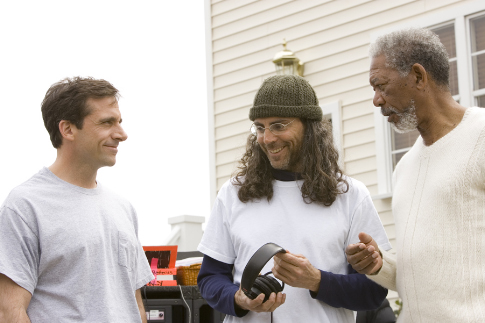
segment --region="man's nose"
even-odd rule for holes
[[[385,102],[380,91],[375,91],[374,98],[373,97],[373,102],[374,106],[378,107],[383,105]]]
[[[118,129],[116,129],[115,134],[114,132],[113,138],[118,140],[121,141],[125,141],[128,137],[127,133],[124,130],[121,125],[118,125]]]
[[[276,141],[277,137],[277,136],[274,135],[270,130],[266,128],[264,134],[263,133],[264,138],[264,142],[265,144],[270,143]]]

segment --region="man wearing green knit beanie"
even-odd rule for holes
[[[352,269],[346,261],[344,250],[361,231],[370,230],[380,246],[390,250],[390,245],[367,189],[361,182],[344,175],[338,164],[338,151],[334,145],[331,123],[323,117],[315,91],[303,77],[289,75],[278,75],[267,78],[258,90],[248,116],[252,122],[246,148],[235,176],[221,187],[203,237],[198,249],[205,255],[198,278],[198,285],[202,295],[213,308],[227,314],[225,322],[291,322],[355,322],[353,311],[378,308],[387,294],[386,290]],[[275,278],[285,283],[284,290],[280,291],[270,286],[262,287],[258,296],[251,300],[239,287],[245,266],[256,251],[270,241],[287,249],[287,253],[279,253],[264,266],[262,273],[271,272]],[[265,301],[265,292],[269,297]]]

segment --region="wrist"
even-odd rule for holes
[[[315,293],[319,293],[318,292],[320,286],[321,280],[321,273],[319,269],[313,268],[315,269],[314,274],[314,283],[310,286],[309,290]]]
[[[380,257],[381,261],[381,265],[380,266],[377,270],[370,274],[371,275],[377,275],[379,273],[383,266],[383,258],[382,254],[380,250],[378,250]]]

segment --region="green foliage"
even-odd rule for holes
[[[397,309],[393,311],[396,316],[397,317],[398,317],[402,309],[402,305],[403,305],[402,301],[399,299],[400,300],[396,300],[395,303],[398,307]]]

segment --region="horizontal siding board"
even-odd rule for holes
[[[346,134],[356,131],[358,131],[372,127],[374,127],[374,114],[370,113],[372,114],[369,114],[350,119],[344,120],[343,123],[343,133]]]
[[[394,224],[394,220],[393,218],[392,211],[388,210],[390,211],[387,211],[379,212],[379,214],[381,221],[384,226],[386,226]]]
[[[253,52],[247,55],[228,60],[226,60],[219,62],[214,62],[213,70],[214,76],[222,75],[258,64],[263,63],[268,63],[274,66],[272,60],[275,54],[279,51],[281,51],[281,44],[262,50]]]
[[[354,118],[365,115],[373,113],[376,108],[373,104],[372,101],[366,100],[357,103],[345,106],[342,109],[342,117],[344,120]]]
[[[234,162],[222,165],[216,167],[217,177],[223,177],[232,176],[232,175],[235,171],[237,169],[237,165],[238,163],[236,161]]]
[[[338,54],[345,51],[358,47],[368,45],[370,41],[370,37],[368,32],[361,32],[330,41],[316,37],[305,42],[297,43],[303,47],[298,51],[292,48],[298,58],[299,58],[304,62],[310,62],[320,58]],[[275,54],[283,49],[280,43],[267,49],[260,51],[256,51],[246,56],[240,57],[219,63],[214,63],[214,75],[216,76],[221,75],[257,64],[267,62],[273,65],[272,60]]]
[[[336,79],[336,80],[322,84],[318,84],[314,85],[310,82],[315,88],[322,92],[326,94],[325,96],[330,96],[342,93],[344,94],[350,90],[359,89],[359,88],[368,87],[369,94],[373,89],[368,85],[368,72],[358,74]]]
[[[231,38],[234,45],[243,42],[249,41],[262,34],[271,34],[283,30],[287,30],[334,13],[345,9],[345,2],[340,1],[292,1],[280,6],[274,7],[262,12],[257,13],[249,17],[232,22],[219,27],[213,28],[213,39],[216,40],[223,38]]]
[[[376,160],[375,156],[374,156],[366,158],[355,161],[347,162],[345,164],[345,169],[346,173],[350,176],[352,176],[352,174],[359,174],[365,172],[373,171],[376,170]]]
[[[259,77],[263,81],[265,76],[275,72],[275,65],[269,60],[265,61],[265,62],[258,64],[242,69],[231,72],[218,76],[214,77],[214,89],[216,90],[223,87]]]
[[[240,34],[244,31],[251,30],[255,33],[259,31],[258,27],[264,27],[268,26],[268,29],[272,29],[271,24],[282,25],[278,28],[286,28],[291,26],[281,24],[281,19],[290,16],[295,18],[294,24],[299,21],[298,13],[307,9],[316,7],[330,0],[308,1],[273,0],[271,1],[260,1],[246,6],[235,12],[231,12],[219,16],[213,23],[213,39],[218,39],[236,34]],[[224,19],[226,22],[221,25],[216,25],[214,22],[221,23]],[[234,19],[226,19],[231,17]]]
[[[388,198],[384,199],[381,199],[373,200],[374,205],[376,209],[378,212],[382,212],[391,211],[392,207],[392,198]]]
[[[245,107],[249,108],[252,105],[256,91],[245,93],[238,96],[232,97],[225,100],[214,102],[214,113],[217,114]]]
[[[243,108],[233,110],[218,114],[215,117],[215,127],[219,127],[222,126],[249,119],[248,114],[249,116],[249,110],[247,107]],[[248,131],[249,133],[249,128]]]
[[[367,188],[369,192],[369,193],[371,196],[377,194],[378,190],[378,189],[377,185],[371,185],[367,186]]]
[[[228,181],[230,178],[230,176],[225,176],[223,177],[218,177],[217,180],[217,191],[219,191],[224,183]]]
[[[393,239],[395,242],[396,235],[395,230],[395,226],[394,224],[390,224],[385,226],[384,227],[389,240]],[[396,245],[395,243],[394,246]]]
[[[343,107],[349,105],[354,104],[363,100],[371,100],[373,92],[371,87],[367,85],[361,87],[353,89],[350,89],[342,93],[338,93],[332,96],[325,97],[325,102],[330,102],[340,100]]]
[[[257,91],[261,85],[264,79],[271,75],[266,75],[266,76],[254,78],[241,82],[221,88],[214,90],[214,101],[218,101],[226,99],[246,93],[252,91]]]
[[[245,147],[248,135],[249,134],[243,133],[234,136],[222,139],[216,141],[215,145],[216,145],[215,151],[217,152],[221,152],[229,150],[236,148]]]
[[[213,17],[229,11],[237,9],[251,3],[256,2],[258,1],[256,0],[225,0],[212,4],[211,11]]]
[[[362,182],[364,185],[369,186],[377,184],[377,172],[375,171],[369,171],[371,172],[366,172],[359,174],[355,174],[351,177]]]
[[[251,125],[251,121],[248,119],[249,120],[238,121],[240,122],[235,122],[229,125],[218,127],[215,130],[215,139],[217,140],[245,133],[247,134],[249,129]]]
[[[340,100],[342,106],[353,104],[356,102],[360,102],[364,99],[370,99],[373,92],[371,87],[367,84],[361,86],[364,77],[367,78],[367,75],[357,75],[333,82],[328,84],[313,86],[314,89],[318,97],[324,99],[324,102],[331,102]]]
[[[344,149],[355,146],[365,144],[371,142],[375,142],[375,132],[374,128],[369,128],[371,129],[360,130],[362,131],[353,132],[349,134],[344,134],[343,138],[344,146],[343,144]]]
[[[337,53],[329,56],[316,59],[308,62],[304,62],[305,74],[305,78],[311,77],[314,74],[323,71],[335,68],[342,65],[352,63],[356,61],[363,60],[363,65],[369,68],[369,63],[368,52],[369,46],[365,45],[343,51]],[[363,67],[359,66],[358,68],[360,69]]]
[[[216,153],[216,166],[223,165],[229,163],[231,163],[240,159],[244,152],[244,147],[240,147],[242,148],[238,148],[226,151],[220,153]]]
[[[269,1],[258,1],[248,4],[243,7],[239,8],[238,10],[234,10],[212,17],[212,26],[214,30],[224,25],[229,25],[235,22],[243,20],[247,23],[248,20],[251,21],[250,17],[254,16],[254,15],[259,13],[292,1],[294,0],[273,0]],[[245,18],[250,18],[245,20]]]
[[[310,75],[306,75],[305,77],[313,86],[338,84],[338,87],[342,85],[338,83],[335,83],[341,81],[348,82],[348,77],[352,77],[356,78],[355,83],[361,86],[364,84],[368,84],[368,77],[369,70],[368,59],[367,58],[355,61],[346,64],[340,65],[317,72]]]
[[[376,6],[368,3],[341,11],[329,16],[322,17],[291,28],[271,33],[265,32],[251,33],[252,36],[242,37],[241,33],[221,39],[213,41],[214,63],[216,63],[246,55],[252,52],[265,49],[280,44],[284,37],[288,42],[288,48],[296,52],[308,46],[308,44],[316,44],[342,38],[355,33],[355,30],[370,30],[374,28],[379,27],[386,23],[394,22],[396,16],[388,17],[397,9],[401,10],[405,9],[406,15],[411,16],[402,4],[416,0],[397,0],[390,2],[385,2],[380,6]]]
[[[371,157],[376,155],[376,150],[375,143],[373,142],[369,142],[371,143],[368,143],[344,149],[344,162],[348,162],[365,158]]]

